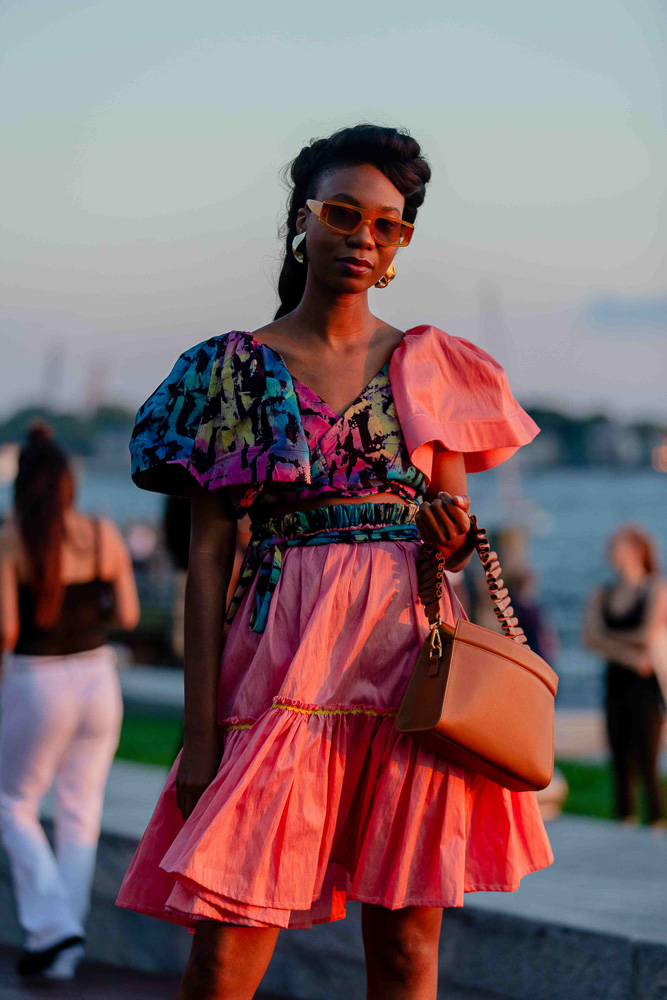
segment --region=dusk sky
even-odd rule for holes
[[[374,310],[403,329],[427,322],[479,343],[506,366],[515,395],[525,404],[553,405],[579,415],[601,409],[622,418],[665,417],[667,372],[667,220],[666,23],[663,5],[651,0],[567,0],[550,5],[520,0],[441,3],[338,4],[138,0],[77,3],[54,0],[5,0],[0,9],[2,170],[0,344],[0,415],[43,398],[62,409],[78,409],[87,397],[137,407],[164,377],[181,351],[215,333],[260,327],[274,314],[281,247],[277,238],[286,198],[279,171],[310,139],[363,120],[406,128],[420,141],[434,171],[412,245],[397,254],[398,277],[386,291],[372,291]]]

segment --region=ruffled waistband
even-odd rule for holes
[[[278,518],[263,519],[257,518],[252,521],[252,531],[253,537],[275,536],[285,540],[310,534],[349,529],[394,525],[414,525],[417,506],[413,504],[386,502],[365,502],[361,503],[344,503],[318,507],[311,510],[293,512]]]
[[[229,606],[226,621],[231,622],[251,582],[258,573],[255,601],[250,617],[250,628],[256,632],[263,632],[267,621],[270,602],[281,572],[283,551],[290,547],[339,543],[358,544],[375,541],[418,540],[418,533],[415,521],[417,505],[386,502],[379,503],[365,502],[358,504],[337,504],[306,511],[292,512],[280,518],[256,519],[252,521],[252,536],[241,568],[237,587]]]

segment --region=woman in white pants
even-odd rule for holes
[[[14,515],[0,528],[0,636],[4,658],[0,700],[0,837],[9,859],[19,919],[27,939],[16,966],[22,975],[39,974],[52,978],[71,978],[83,953],[85,921],[89,908],[106,780],[118,743],[123,710],[114,652],[106,639],[109,625],[132,629],[139,620],[139,604],[129,555],[118,529],[109,520],[91,520],[74,508],[75,482],[67,457],[44,425],[35,425],[21,453],[14,491]],[[38,817],[40,802],[54,780],[57,793],[53,851]]]

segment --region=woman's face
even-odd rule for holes
[[[339,294],[364,292],[384,275],[396,254],[397,247],[387,247],[376,243],[371,233],[371,224],[365,221],[359,230],[351,235],[334,232],[319,221],[318,217],[305,207],[298,212],[296,227],[298,233],[306,232],[305,245],[309,274]],[[314,198],[319,201],[332,200],[379,212],[390,217],[401,218],[405,202],[404,197],[382,172],[369,163],[335,168],[321,178]]]
[[[641,562],[641,553],[639,549],[632,539],[623,534],[618,534],[612,540],[609,547],[609,558],[612,566],[620,572],[628,568],[634,568],[638,562]]]

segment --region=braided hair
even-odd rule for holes
[[[309,146],[305,146],[285,170],[285,176],[292,188],[288,201],[287,219],[282,229],[285,239],[285,255],[278,283],[280,305],[273,319],[278,319],[295,309],[301,300],[305,288],[307,268],[296,261],[291,251],[292,242],[297,233],[296,222],[299,209],[305,206],[306,199],[314,197],[320,179],[334,168],[367,162],[381,171],[406,199],[402,218],[412,224],[425,196],[425,187],[431,176],[430,168],[417,141],[409,135],[392,128],[363,123],[343,128],[326,138],[314,140]]]

